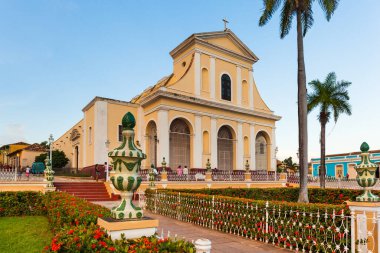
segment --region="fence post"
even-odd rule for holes
[[[211,220],[212,224],[211,228],[214,229],[214,194],[212,197],[212,211],[211,209],[212,215]]]
[[[178,194],[178,204],[176,209],[177,215],[177,219],[180,220],[181,220],[181,216],[180,212],[181,206],[180,191]]]
[[[268,211],[269,203],[270,202],[266,201],[265,208],[266,215],[265,226],[265,233],[268,233],[268,229],[269,215]]]
[[[197,239],[194,244],[196,249],[196,253],[211,253],[211,241],[207,239],[203,238],[201,239]]]
[[[154,213],[157,213],[157,189],[155,190],[154,199]]]

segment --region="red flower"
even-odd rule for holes
[[[69,235],[73,234],[74,230],[72,229],[71,228],[68,232],[68,236]]]
[[[103,241],[100,241],[99,244],[105,248],[107,247],[107,243]]]
[[[116,248],[114,247],[109,247],[108,250],[111,251],[116,251]]]
[[[94,249],[96,248],[96,244],[92,244],[91,248]]]

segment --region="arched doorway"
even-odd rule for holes
[[[146,152],[147,150],[147,158],[148,164],[146,165],[150,167],[151,164],[154,164],[154,166],[157,166],[157,127],[155,122],[154,121],[150,121],[148,124],[146,129],[147,147]]]
[[[221,170],[233,170],[233,159],[234,155],[233,150],[233,135],[231,129],[227,126],[223,126],[219,129],[218,134],[217,146],[218,148],[218,169]]]
[[[182,167],[186,166],[190,167],[190,129],[187,123],[182,119],[177,118],[173,121],[170,126],[170,139],[169,143],[170,147],[170,167],[173,169],[177,168],[180,164]]]
[[[256,161],[256,170],[263,170],[268,171],[269,166],[268,165],[269,160],[268,157],[268,141],[264,132],[259,132],[256,137],[255,147]]]

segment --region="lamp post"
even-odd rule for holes
[[[107,139],[105,142],[106,149],[107,153],[106,158],[107,156],[105,164],[106,178],[106,183],[109,179],[109,170],[108,157],[109,149],[110,141]]]
[[[16,156],[17,156],[15,167],[15,181],[17,181],[17,170],[20,164],[19,159],[20,155],[18,152]]]
[[[52,134],[50,134],[48,141],[49,141],[50,155],[50,162],[52,167],[53,167],[52,164],[53,164],[52,161],[52,147],[54,139]]]
[[[273,181],[277,181],[277,158],[278,148],[276,145],[275,152],[275,158],[274,156],[275,162],[275,180]]]

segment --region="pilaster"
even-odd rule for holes
[[[201,92],[201,75],[200,58],[200,53],[196,51],[194,57],[194,72],[195,70],[194,77],[194,92],[196,97],[199,97]]]
[[[202,151],[203,147],[202,132],[202,119],[200,115],[195,115],[194,133],[193,158],[193,167],[196,168],[202,168]]]
[[[256,151],[255,152],[256,145],[255,126],[254,124],[251,124],[250,127],[250,161],[250,170],[256,170],[256,159],[255,157]]]
[[[210,97],[211,99],[215,99],[215,89],[216,91],[215,82],[215,57],[210,56],[210,70],[209,74],[210,82]]]
[[[213,117],[211,119],[211,129],[210,133],[211,143],[211,157],[210,161],[212,169],[213,168],[218,167],[218,160],[217,155],[218,157],[217,150],[217,119]]]
[[[277,166],[276,151],[276,134],[275,132],[276,128],[274,127],[272,128],[271,145],[272,143],[271,148],[271,168],[268,169],[274,171],[275,171]]]
[[[242,102],[241,104],[242,96],[242,89],[241,74],[241,70],[240,66],[236,66],[236,71],[237,75],[236,82],[237,98],[237,105],[240,106],[241,106]]]
[[[168,165],[170,160],[169,153],[169,124],[168,111],[166,110],[159,110],[158,113],[157,134],[158,138],[157,149],[157,166],[160,167],[162,160],[164,156],[167,163]]]
[[[251,69],[249,72],[249,108],[253,110],[254,108],[254,85],[253,76],[253,72]]]
[[[245,169],[244,168],[244,151],[243,132],[243,124],[240,122],[238,122],[237,127],[237,143],[236,162],[236,169],[241,170]]]
[[[107,102],[103,101],[96,101],[94,107],[94,130],[93,128],[94,136],[93,144],[94,150],[94,164],[104,164],[108,159],[107,149],[105,144],[107,137],[108,128],[107,123],[108,117],[107,106]]]

